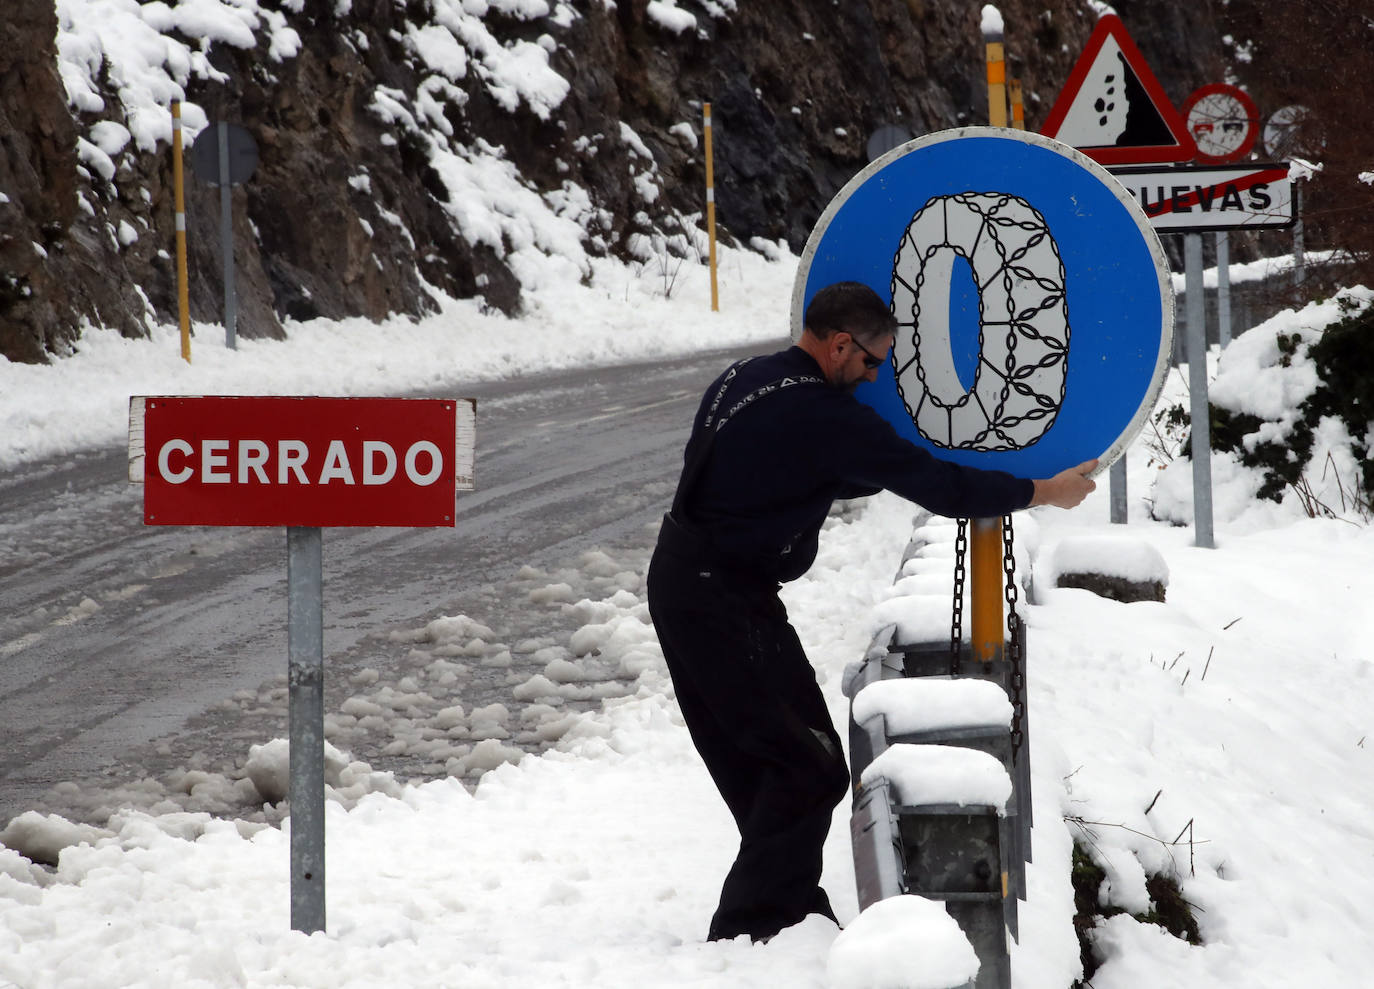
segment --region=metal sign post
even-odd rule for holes
[[[1217,230],[1219,340],[1223,346],[1230,341],[1229,247],[1225,239],[1229,230],[1279,228],[1294,224],[1299,186],[1290,180],[1288,162],[1220,166],[1126,167],[1110,169],[1134,196],[1156,231],[1184,235],[1187,332],[1185,355],[1189,365],[1195,528],[1195,546],[1214,548],[1207,365],[1206,315],[1201,233]]]
[[[129,480],[142,484],[145,525],[285,525],[287,532],[288,714],[290,829],[290,912],[292,929],[308,933],[325,930],[325,815],[323,687],[322,526],[454,526],[456,491],[474,489],[475,400],[208,396],[204,397],[133,397],[130,403]]]
[[[1262,145],[1266,154],[1279,159],[1296,156],[1306,159],[1320,154],[1321,142],[1305,130],[1310,130],[1307,123],[1311,111],[1303,105],[1287,105],[1274,112],[1262,128]],[[1293,188],[1294,207],[1293,242],[1294,265],[1293,274],[1294,291],[1299,290],[1305,278],[1305,258],[1302,213],[1302,180],[1311,173],[1305,167]]]
[[[1224,348],[1230,343],[1232,332],[1230,301],[1229,250],[1229,231],[1222,230],[1215,233],[1215,251],[1217,278],[1218,328],[1219,345]]]
[[[220,121],[212,128],[208,128],[199,135],[192,149],[192,166],[197,176],[207,183],[219,186],[221,213],[221,244],[223,263],[226,348],[236,350],[236,321],[237,315],[232,227],[232,186],[247,181],[255,171],[258,160],[257,146],[250,132],[239,126]]]
[[[1201,233],[1185,234],[1185,288],[1187,312],[1187,356],[1189,367],[1190,408],[1191,418],[1191,451],[1193,468],[1195,546],[1214,549],[1210,458],[1210,419],[1207,380],[1207,343],[1205,321],[1205,300],[1203,286],[1203,255]]]
[[[1109,482],[1110,522],[1114,524],[1126,524],[1128,520],[1127,466],[1125,455],[1112,464],[1109,474]]]
[[[235,272],[232,231],[232,209],[231,186],[229,176],[229,156],[228,123],[221,121],[217,124],[219,152],[218,157],[219,169],[218,173],[221,205],[221,242],[222,246],[226,343],[227,349],[236,349],[236,298],[234,278]]]
[[[1300,290],[1305,280],[1305,252],[1303,222],[1301,213],[1302,187],[1300,181],[1296,186],[1294,192],[1294,207],[1295,221],[1293,225],[1294,285],[1294,291]]]
[[[288,705],[290,836],[290,908],[292,929],[308,933],[326,930],[324,782],[322,551],[322,533],[319,527],[288,526]]]

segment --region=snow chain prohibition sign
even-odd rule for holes
[[[814,228],[803,252],[792,296],[792,337],[799,339],[806,305],[818,289],[838,281],[861,281],[887,300],[898,324],[891,357],[874,381],[854,391],[904,437],[946,461],[1042,478],[1097,457],[1099,474],[1120,456],[1147,420],[1162,386],[1172,351],[1174,304],[1167,260],[1157,234],[1132,194],[1102,166],[1068,145],[1031,132],[972,126],[930,134],[893,149],[864,168],[833,198]]]
[[[1064,268],[1056,244],[1041,214],[1026,200],[1010,194],[971,192],[931,197],[910,222],[893,263],[891,307],[899,327],[894,347],[897,391],[921,435],[939,447],[984,450],[1020,449],[1038,441],[1054,422],[1064,398],[1069,334]],[[969,262],[978,291],[979,331],[978,365],[972,390],[962,391],[946,340],[922,347],[922,301],[947,304],[955,257]],[[943,315],[925,324],[944,325]]]

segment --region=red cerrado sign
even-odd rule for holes
[[[473,417],[472,400],[375,398],[206,396],[134,398],[131,402],[131,478],[144,483],[144,522],[151,525],[358,526],[454,526],[456,490],[471,489]]]

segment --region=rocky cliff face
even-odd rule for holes
[[[41,0],[15,0],[0,23],[0,164],[0,353],[17,360],[38,361],[51,352],[60,352],[75,333],[76,321],[88,299],[78,302],[73,283],[93,260],[70,234],[77,221],[76,126],[69,111],[58,72],[55,45],[57,19],[52,5]]]
[[[188,131],[223,118],[248,128],[260,148],[258,172],[232,192],[240,334],[280,336],[284,319],[423,313],[434,306],[429,288],[516,313],[524,289],[555,268],[584,273],[595,256],[696,258],[704,249],[702,103],[713,103],[718,217],[725,236],[746,245],[758,237],[799,250],[830,197],[867,162],[867,138],[879,125],[898,125],[913,135],[987,120],[978,6],[950,0],[675,0],[263,0],[248,5],[142,6],[121,34],[103,33],[84,0],[8,0],[0,43],[0,355],[37,362],[73,347],[86,320],[135,336],[176,317],[170,101],[184,98]],[[1003,0],[1009,69],[1025,83],[1028,126],[1039,127],[1094,25],[1097,4],[1075,0]],[[1116,7],[1176,105],[1197,85],[1222,79],[1224,48],[1210,4],[1139,0]],[[193,178],[186,170],[191,318],[218,323],[223,309],[219,190]],[[114,36],[148,41],[121,49]]]

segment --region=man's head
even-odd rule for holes
[[[821,288],[812,299],[805,312],[803,333],[799,345],[816,359],[831,385],[852,390],[862,380],[874,381],[892,346],[897,324],[886,303],[869,286],[856,282],[840,282]]]

